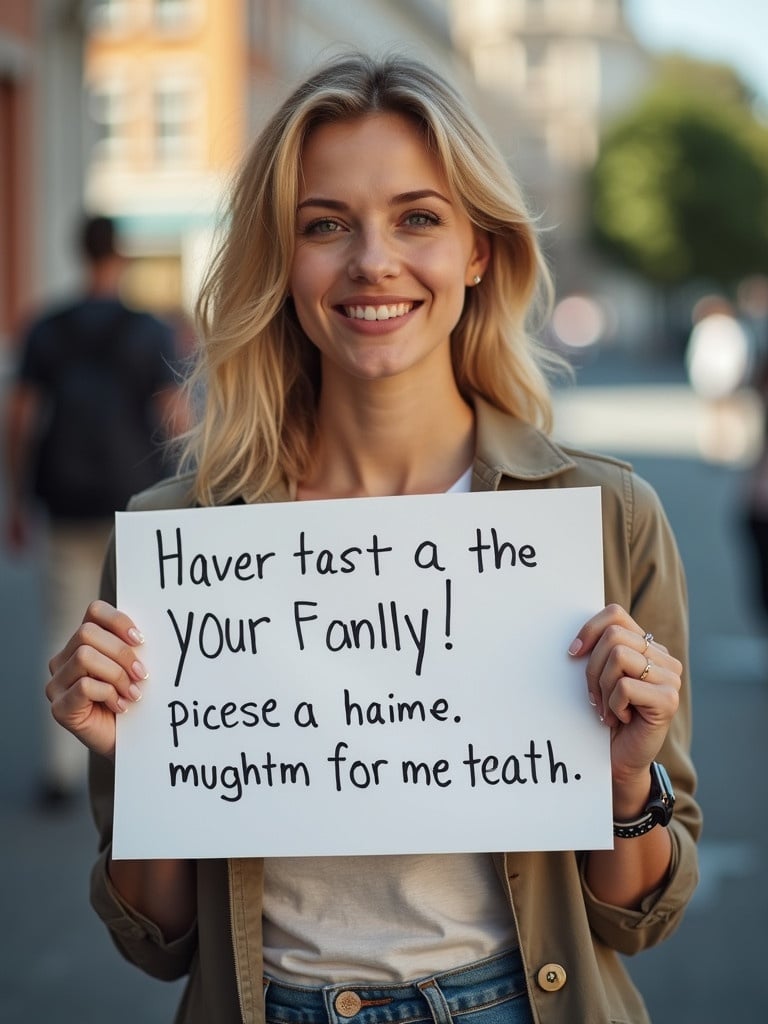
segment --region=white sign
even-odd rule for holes
[[[117,515],[118,604],[147,636],[140,655],[149,672],[143,699],[118,718],[114,850],[117,858],[227,857],[611,848],[612,842],[608,729],[601,727],[587,699],[584,659],[570,659],[566,649],[582,624],[603,606],[602,541],[599,488],[297,502]]]

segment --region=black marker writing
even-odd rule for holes
[[[532,568],[536,566],[536,552],[531,544],[523,544],[517,548],[509,542],[499,542],[498,535],[495,528],[491,528],[491,542],[484,541],[481,529],[476,528],[476,543],[468,548],[468,552],[475,552],[477,559],[477,570],[481,575],[485,569],[485,560],[484,553],[493,550],[493,565],[498,570],[502,568],[505,558],[509,567],[515,567],[518,563],[527,568]]]

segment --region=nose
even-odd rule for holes
[[[399,271],[399,260],[393,241],[382,231],[376,228],[367,228],[358,233],[354,241],[348,269],[350,277],[355,280],[364,280],[370,283],[375,283],[385,278],[396,276]]]

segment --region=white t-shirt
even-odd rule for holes
[[[265,865],[264,898],[264,966],[267,974],[298,984],[408,981],[465,964],[518,945],[512,916],[490,853],[302,858],[269,858]],[[359,821],[357,827],[373,830],[398,828],[398,822]],[[355,824],[344,820],[338,826],[346,830]]]
[[[343,857],[268,858],[265,863],[264,898],[264,968],[269,975],[294,983],[315,985],[352,982],[403,982],[444,971],[517,946],[515,927],[501,883],[489,853]],[[338,828],[398,829],[397,821],[342,821]],[[450,489],[449,493],[469,492],[471,480],[471,466]]]

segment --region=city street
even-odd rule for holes
[[[694,690],[694,749],[705,816],[701,885],[679,931],[667,943],[628,962],[646,998],[654,1024],[721,1024],[725,1019],[753,1024],[764,1021],[768,990],[764,923],[768,914],[768,887],[764,871],[768,855],[768,768],[763,763],[768,707],[768,641],[749,586],[749,552],[740,534],[738,518],[745,471],[738,463],[707,461],[700,457],[701,411],[677,372],[642,381],[633,367],[602,376],[596,367],[579,375],[584,388],[560,396],[558,427],[580,443],[627,457],[658,490],[678,538],[689,581],[692,628],[691,666]],[[11,1024],[53,1020],[63,1024],[164,1024],[171,1021],[181,988],[148,979],[120,959],[88,904],[88,873],[96,845],[84,801],[75,812],[45,815],[33,806],[37,759],[37,721],[43,682],[36,677],[41,643],[39,565],[35,556],[15,560],[0,551],[0,607],[2,611],[5,695],[0,763],[0,909],[6,941],[0,969],[0,1022]]]

